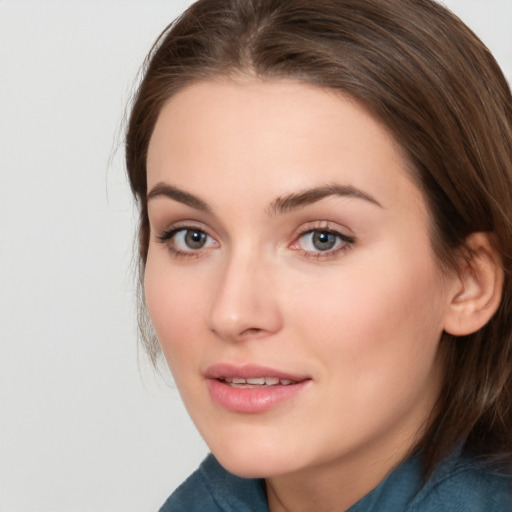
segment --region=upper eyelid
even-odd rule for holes
[[[149,214],[150,236],[154,236],[165,231],[169,231],[180,228],[185,229],[198,229],[208,234],[217,240],[226,237],[226,232],[222,224],[215,218],[201,212],[194,213],[170,210],[154,210],[153,215]]]
[[[220,245],[218,241],[204,229],[199,229],[189,225],[190,226],[172,226],[159,233],[156,237],[159,243],[161,243],[166,246],[169,251],[176,257],[185,258],[190,257],[199,258],[204,252],[216,247],[201,247],[197,249],[189,248],[185,250],[174,245],[176,244],[175,237],[182,231],[198,231],[203,233],[218,247]]]
[[[295,238],[295,241],[289,246],[293,250],[297,250],[301,252],[304,258],[312,259],[318,261],[324,261],[335,260],[339,258],[339,256],[352,249],[356,241],[355,237],[341,233],[338,231],[326,229],[309,229]],[[299,239],[305,235],[317,231],[327,231],[339,237],[341,242],[339,246],[325,251],[306,249],[302,247],[293,247],[294,244],[298,244]]]
[[[296,237],[306,233],[313,231],[327,231],[340,234],[340,235],[352,238],[355,238],[353,231],[347,226],[339,223],[323,219],[324,220],[316,220],[304,222],[296,231]]]
[[[314,228],[312,229],[307,229],[302,232],[299,232],[295,238],[293,243],[296,243],[296,241],[306,235],[316,232],[326,232],[337,236],[343,241],[347,243],[355,243],[355,237],[344,233],[339,230],[327,228]]]
[[[306,234],[317,231],[326,231],[338,235],[347,242],[354,243],[356,238],[350,228],[335,222],[324,219],[320,220],[313,220],[305,222],[294,231],[290,245],[296,243],[298,239]],[[161,241],[166,241],[173,235],[182,230],[197,230],[203,232],[220,244],[220,239],[217,233],[201,221],[189,220],[181,220],[169,224],[164,228],[159,230],[155,229],[155,237]]]
[[[181,230],[194,230],[201,231],[213,238],[215,238],[210,229],[205,225],[201,222],[197,221],[177,221],[169,224],[165,227],[161,229],[154,229],[156,236],[161,236],[162,234],[174,232],[175,233]]]
[[[327,228],[321,227],[323,228],[309,228],[302,231],[298,233],[297,237],[301,237],[307,234],[317,232],[325,232],[339,236],[344,239],[356,240],[354,236],[346,233],[342,230],[331,228]]]

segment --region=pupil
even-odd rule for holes
[[[185,236],[185,241],[187,246],[192,249],[199,249],[203,247],[205,243],[206,239],[206,234],[200,231],[188,231]]]
[[[324,251],[329,250],[333,248],[336,242],[336,236],[329,232],[323,231],[313,233],[313,244],[317,250]]]

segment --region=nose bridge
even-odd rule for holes
[[[209,315],[210,329],[223,338],[235,340],[249,336],[269,334],[278,331],[281,325],[281,318],[277,298],[272,292],[273,261],[249,244],[243,247],[233,248],[226,256],[217,281],[217,287],[214,294]]]

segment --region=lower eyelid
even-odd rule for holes
[[[167,229],[156,236],[157,242],[164,244],[171,255],[176,258],[181,259],[197,259],[201,257],[211,250],[219,246],[219,244],[213,236],[209,234],[207,230],[201,227],[190,225],[179,225]],[[186,247],[184,248],[181,247],[182,243],[176,243],[176,237],[182,232],[186,232],[189,231],[194,231],[203,233],[206,235],[207,239],[205,246],[194,249]]]
[[[328,233],[333,235],[337,237],[342,241],[348,243],[354,243],[355,240],[354,237],[350,236],[336,230],[330,229],[325,229],[319,228],[321,229],[309,229],[298,234],[295,240],[299,240],[306,235],[311,234],[317,232],[324,233]]]
[[[298,249],[301,253],[303,257],[315,260],[320,260],[324,259],[327,260],[334,259],[339,256],[349,251],[353,248],[353,244],[348,242],[342,244],[338,247],[334,249],[326,251],[314,251],[302,249]]]
[[[326,259],[332,259],[344,252],[350,250],[355,242],[355,238],[345,234],[335,229],[322,226],[317,228],[308,229],[298,234],[294,241],[290,247],[291,249],[300,251],[303,257],[310,258],[315,260]],[[301,243],[301,238],[309,234],[315,233],[316,232],[326,232],[335,235],[338,239],[337,246],[331,249],[327,249],[323,251],[318,249],[305,249]]]
[[[322,226],[307,229],[297,234],[293,243],[289,246],[291,249],[300,251],[304,257],[309,257],[315,259],[332,258],[342,252],[349,250],[355,242],[355,238],[331,227]],[[169,250],[174,256],[183,258],[190,257],[196,258],[200,257],[203,253],[220,246],[216,239],[203,226],[190,225],[179,225],[170,227],[154,235],[157,242],[167,244]],[[326,232],[335,236],[339,239],[338,246],[331,249],[322,250],[318,249],[304,249],[301,245],[300,241],[303,236],[316,232]],[[205,234],[208,238],[204,247],[198,248],[181,249],[171,242],[180,231],[199,231]]]

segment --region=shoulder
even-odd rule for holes
[[[212,512],[221,511],[222,509],[218,507],[214,500],[202,471],[198,469],[181,484],[166,501],[158,512],[198,512],[207,510]]]
[[[240,478],[228,472],[218,463],[211,453],[196,471],[182,484],[176,490],[163,505],[159,512],[268,512],[264,489],[260,480]]]
[[[455,512],[512,512],[512,475],[508,475],[497,472],[469,458],[460,458],[448,461],[441,466],[416,496],[407,509],[407,512],[420,512],[442,510],[449,510]]]

